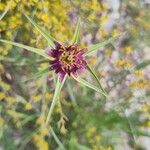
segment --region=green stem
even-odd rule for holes
[[[63,145],[60,140],[59,140],[57,136],[52,128],[50,128],[50,132],[54,138],[54,139],[59,146],[62,150],[66,150],[65,149]]]
[[[66,77],[65,76],[62,82],[61,82],[58,77],[57,81],[56,86],[53,98],[51,106],[49,110],[48,115],[46,121],[46,126],[47,126],[51,118],[52,114],[52,113],[57,102],[58,97],[60,93],[62,87],[65,81]]]
[[[130,135],[130,138],[132,146],[135,148],[136,143],[136,139],[135,134],[136,133],[134,129],[134,128],[131,123],[130,118],[128,118],[128,116],[126,114],[126,109],[124,112],[125,118],[126,118],[129,129],[131,131],[129,135]]]

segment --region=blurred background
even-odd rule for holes
[[[98,43],[121,34],[121,36],[115,42],[100,49],[86,59],[95,71],[100,79],[103,86],[109,94],[107,99],[100,94],[79,84],[70,77],[66,82],[61,93],[59,102],[55,108],[51,124],[54,132],[49,133],[48,129],[43,126],[51,103],[55,87],[53,81],[53,74],[50,72],[39,77],[34,75],[39,71],[49,66],[48,62],[40,56],[29,52],[23,49],[15,47],[11,45],[0,43],[0,150],[60,150],[64,149],[69,150],[149,150],[150,144],[150,75],[150,43],[149,45],[150,37],[150,0],[55,0],[0,0],[0,38],[25,44],[30,46],[44,49],[48,46],[46,41],[43,37],[31,24],[23,15],[26,14],[34,19],[36,23],[49,33],[59,41],[66,43],[70,40],[74,32],[78,17],[81,17],[80,47],[86,47],[92,44]],[[86,71],[80,75],[94,85],[94,78]]]

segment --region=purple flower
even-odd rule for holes
[[[49,62],[51,66],[50,68],[56,72],[59,76],[62,81],[65,75],[67,75],[71,76],[72,75],[77,75],[79,71],[80,72],[86,68],[87,63],[86,63],[84,55],[87,50],[86,48],[81,49],[76,45],[78,44],[74,44],[67,47],[57,42],[55,42],[55,49],[48,48],[47,47],[46,52],[51,58],[52,56],[53,60]]]

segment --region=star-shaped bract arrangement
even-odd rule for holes
[[[96,50],[106,45],[111,43],[111,44],[119,37],[113,37],[108,39],[108,40],[92,45],[87,48],[82,49],[77,46],[80,28],[80,19],[79,19],[74,33],[70,43],[69,46],[65,46],[56,40],[48,34],[32,20],[29,16],[25,15],[26,17],[34,26],[43,36],[47,41],[49,46],[46,50],[35,48],[25,45],[18,43],[0,39],[0,42],[11,44],[15,46],[19,47],[42,56],[48,60],[49,60],[50,65],[50,69],[55,71],[55,73],[59,75],[57,80],[54,94],[50,108],[47,117],[45,124],[47,126],[51,119],[51,116],[54,108],[56,104],[61,90],[63,86],[67,76],[71,76],[77,81],[81,84],[98,92],[102,94],[106,97],[107,97],[107,93],[105,91],[102,87],[98,77],[97,76],[88,64],[85,59],[85,56],[91,54]],[[79,73],[86,68],[93,76],[97,82],[99,86],[99,87],[96,86],[81,78],[80,77]],[[49,71],[46,67],[46,70],[39,71],[35,76],[41,76]]]

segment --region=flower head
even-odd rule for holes
[[[75,44],[73,44],[67,47],[57,42],[55,42],[55,49],[46,48],[46,53],[53,58],[53,60],[49,62],[51,66],[50,68],[53,70],[55,70],[55,73],[58,73],[60,77],[61,81],[63,79],[65,75],[69,75],[70,76],[71,74],[75,75],[79,72],[80,72],[85,69],[87,63],[86,63],[84,55],[87,50],[86,48],[81,49]]]

